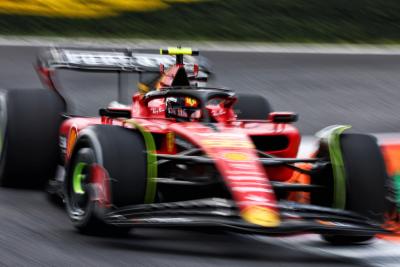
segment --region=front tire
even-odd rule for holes
[[[388,178],[384,160],[376,139],[372,135],[349,133],[344,133],[340,135],[340,147],[345,171],[346,183],[345,206],[345,210],[353,211],[370,219],[378,223],[383,223],[386,204],[386,182]],[[370,240],[374,237],[373,235],[363,236],[324,235],[323,235],[323,239],[333,244],[337,244],[341,245],[359,243]],[[333,199],[329,197],[323,200],[325,205]],[[332,174],[324,178],[333,179]],[[330,182],[331,187],[334,183]]]
[[[116,234],[128,232],[130,228],[124,228],[106,224],[103,220],[103,216],[110,208],[100,207],[96,201],[92,201],[93,194],[94,192],[90,190],[91,178],[90,168],[96,164],[104,169],[110,178],[106,181],[110,191],[112,207],[120,207],[137,204],[143,204],[144,202],[147,179],[147,161],[145,144],[143,138],[139,133],[132,130],[116,126],[100,125],[96,125],[88,128],[82,131],[79,139],[75,147],[67,172],[67,176],[65,184],[67,209],[68,214],[76,228],[82,233],[95,235]]]

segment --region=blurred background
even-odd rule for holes
[[[152,48],[169,45],[189,45],[199,49],[211,62],[214,74],[211,85],[222,85],[236,90],[262,94],[269,100],[275,110],[290,110],[300,113],[298,125],[302,133],[309,135],[330,124],[352,124],[356,130],[364,132],[397,132],[400,124],[400,93],[399,60],[400,48],[396,45],[400,40],[400,2],[393,0],[378,1],[370,0],[328,0],[324,1],[314,0],[159,0],[56,0],[0,0],[0,41],[10,46],[0,49],[0,62],[7,66],[0,74],[0,84],[4,87],[42,87],[31,66],[40,46],[59,45],[54,38],[63,37],[61,45],[68,46],[85,37],[85,46],[108,46]],[[106,105],[116,97],[116,91],[109,89],[116,84],[116,76],[94,75],[63,72],[60,77],[65,92],[77,100],[74,113],[96,115],[99,107]],[[24,40],[22,48],[12,44],[21,44],[18,40]],[[15,74],[20,79],[9,79]]]
[[[16,35],[39,35],[72,36],[156,38],[197,40],[201,39],[248,41],[287,42],[306,42],[396,43],[399,39],[400,3],[395,0],[376,1],[372,0],[329,0],[323,1],[313,0],[205,0],[43,0],[0,0],[0,33]]]

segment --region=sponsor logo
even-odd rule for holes
[[[254,166],[250,163],[236,163],[230,162],[229,165],[231,168],[235,168],[237,170],[253,170],[254,168]]]
[[[197,107],[198,105],[198,101],[196,99],[189,97],[185,97],[184,101],[185,103],[185,107]]]
[[[251,206],[249,207],[244,209],[241,213],[242,218],[248,222],[258,225],[266,227],[275,227],[279,225],[280,224],[280,220],[279,216],[277,212],[269,208],[258,206]]]
[[[228,152],[223,154],[223,158],[224,158],[231,161],[246,161],[250,160],[250,158],[247,154],[239,152]]]
[[[254,171],[238,170],[227,170],[228,175],[233,177],[238,176],[251,176],[262,177],[265,181],[265,174],[262,173],[258,171]],[[234,179],[236,178],[231,178]]]
[[[60,136],[59,139],[59,145],[62,150],[65,150],[67,146],[66,137],[64,136]]]
[[[166,134],[167,151],[168,153],[172,153],[174,151],[175,145],[175,134],[172,132],[170,132]]]
[[[250,201],[261,202],[263,202],[267,200],[263,197],[261,197],[257,195],[249,195],[244,198]]]
[[[162,107],[151,107],[150,109],[151,113],[155,115],[164,113],[165,111],[166,110]]]
[[[266,178],[261,176],[248,176],[242,175],[238,176],[230,175],[228,177],[229,180],[236,181],[266,181]]]
[[[203,145],[207,147],[216,148],[222,147],[229,148],[233,148],[231,147],[238,148],[253,148],[254,146],[253,144],[245,140],[227,140],[217,138],[215,139],[206,139],[202,141]]]
[[[67,147],[67,140],[65,136],[60,136],[59,139],[59,145],[61,153],[63,158],[65,158]]]
[[[144,54],[140,55],[136,54],[127,55],[123,53],[117,52],[108,52],[86,51],[62,50],[62,54],[54,54],[54,57],[61,62],[65,63],[82,65],[91,66],[117,66],[121,68],[127,68],[127,69],[140,67],[149,68],[158,68],[161,63],[166,67],[172,66],[175,62],[175,58],[151,54]],[[190,61],[197,62],[193,59],[188,56],[184,61],[186,66],[190,71],[189,67],[194,64]],[[139,85],[139,90],[147,92],[148,90],[142,82],[140,87]]]
[[[244,193],[251,192],[256,193],[254,192],[265,193],[272,193],[274,192],[270,189],[260,187],[250,186],[235,186],[230,189],[233,191],[235,191]],[[264,186],[265,186],[265,184],[261,184]]]

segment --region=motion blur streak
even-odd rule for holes
[[[189,266],[246,266],[365,266],[358,255],[345,248],[339,253],[324,253],[320,251],[336,251],[314,236],[300,244],[295,239],[286,239],[289,246],[272,242],[257,242],[235,235],[217,235],[213,233],[143,229],[135,230],[128,239],[102,238],[82,236],[75,232],[62,210],[50,205],[41,192],[36,192],[0,189],[0,264],[11,266],[21,265],[102,266],[130,265],[145,266]],[[353,124],[355,129],[370,132],[394,131],[400,124],[400,96],[399,57],[283,54],[214,53],[209,51],[206,55],[214,64],[214,70],[218,75],[214,83],[226,85],[238,90],[264,94],[273,103],[275,110],[294,110],[300,113],[299,127],[306,133],[312,133],[328,124],[341,122]],[[38,48],[0,47],[0,86],[6,88],[37,88],[42,86],[32,67]],[[68,95],[80,95],[76,109],[96,114],[98,107],[107,104],[116,97],[113,87],[116,81],[114,77],[85,74],[81,76],[67,71],[61,78],[66,79]],[[374,247],[375,253],[367,261],[384,261],[388,256],[384,249]],[[360,249],[365,255],[366,251],[363,245]]]
[[[0,2],[0,13],[22,15],[35,15],[53,17],[84,18],[95,18],[111,16],[115,16],[123,12],[128,12],[149,11],[159,9],[164,9],[168,8],[170,3],[178,2],[182,3],[189,2],[197,2],[200,0],[127,0],[113,0],[91,1],[67,0],[32,0],[24,1],[4,0]]]

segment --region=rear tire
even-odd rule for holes
[[[341,149],[346,176],[346,205],[345,209],[362,215],[376,222],[383,223],[386,204],[386,182],[388,178],[386,171],[385,163],[379,147],[376,138],[372,136],[363,134],[345,133],[340,136]],[[373,238],[373,235],[365,236],[322,235],[323,239],[333,244],[337,244],[341,245],[359,243],[367,241]]]
[[[67,209],[69,215],[74,225],[81,233],[93,235],[110,235],[121,234],[129,232],[130,228],[124,227],[119,227],[107,224],[103,220],[103,216],[109,209],[99,206],[97,202],[91,200],[91,195],[93,192],[86,190],[91,183],[89,169],[94,164],[99,164],[107,173],[110,178],[107,182],[110,189],[112,207],[120,207],[137,204],[143,204],[144,202],[147,179],[147,162],[146,149],[143,138],[139,133],[122,127],[103,125],[96,125],[83,130],[75,147],[67,172],[67,176],[65,184]],[[78,193],[74,191],[74,175],[84,175],[85,178],[81,182],[84,193]]]
[[[238,100],[236,104],[235,102],[234,109],[237,115],[237,119],[242,120],[267,120],[268,116],[273,110],[268,100],[263,97],[259,95],[245,94],[237,94]]]
[[[55,92],[42,89],[13,89],[13,90],[0,90],[0,185],[4,186],[22,188],[36,188],[43,187],[48,180],[54,176],[59,157],[59,130],[62,120],[61,113],[65,110],[64,102]]]

